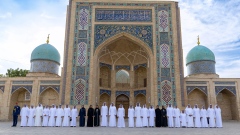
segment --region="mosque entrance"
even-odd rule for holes
[[[120,104],[122,104],[125,110],[125,118],[129,117],[128,116],[129,101],[129,99],[126,95],[122,94],[118,96],[117,95],[116,102],[116,108],[118,109]]]
[[[152,62],[151,60],[152,56],[150,48],[140,40],[135,38],[135,37],[126,33],[121,33],[106,41],[102,44],[96,48],[94,56],[94,73],[93,71],[94,84],[93,88],[96,91],[93,91],[92,98],[97,100],[92,102],[98,102],[101,107],[103,102],[107,102],[108,107],[111,101],[112,102],[116,103],[117,109],[119,104],[123,104],[126,114],[125,113],[126,118],[128,109],[130,103],[134,104],[137,97],[138,101],[142,99],[141,103],[146,103],[146,97],[150,97],[153,85],[150,85],[153,83],[151,71],[152,71]],[[145,91],[146,93],[142,96],[135,97],[134,92],[137,91]],[[130,95],[120,95],[115,98],[116,93],[122,91],[127,93]],[[103,91],[107,91],[108,94],[102,94]]]

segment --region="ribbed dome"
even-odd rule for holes
[[[214,61],[215,63],[215,56],[213,52],[208,48],[204,46],[200,45],[198,45],[196,46],[190,50],[188,54],[187,55],[186,60],[186,64],[188,64],[192,62],[199,61]]]
[[[34,60],[48,60],[56,62],[59,64],[60,64],[60,55],[57,49],[53,46],[49,44],[43,44],[38,46],[32,51],[31,58],[31,63]]]

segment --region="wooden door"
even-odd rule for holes
[[[121,94],[123,95],[119,95],[116,99],[116,108],[118,109],[120,104],[122,104],[125,110],[125,118],[129,117],[128,116],[129,101],[129,98],[125,95]]]

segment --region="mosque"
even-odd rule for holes
[[[224,120],[239,120],[240,111],[239,95],[240,97],[240,78],[220,78],[215,69],[216,60],[213,52],[205,46],[201,45],[199,41],[188,53],[186,59],[186,65],[184,65],[183,60],[180,13],[178,2],[157,0],[123,0],[119,1],[111,0],[69,0],[69,4],[67,10],[64,49],[64,56],[60,57],[58,50],[52,45],[47,42],[36,47],[32,52],[30,60],[31,64],[30,70],[26,77],[0,78],[0,120],[12,120],[12,109],[16,102],[22,107],[23,104],[32,105],[36,105],[41,102],[43,105],[62,104],[77,105],[78,109],[82,104],[86,107],[97,104],[101,106],[105,101],[108,105],[113,102],[117,105],[123,104],[126,111],[129,105],[134,105],[138,102],[142,104],[153,105],[161,105],[173,104],[183,109],[189,104],[193,106],[195,104],[209,106],[209,104],[218,104],[222,110],[222,116]],[[184,78],[184,68],[187,68],[188,73]],[[64,65],[60,65],[62,59]],[[59,76],[59,68],[61,68],[61,72]]]

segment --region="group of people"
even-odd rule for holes
[[[213,128],[217,127],[218,128],[222,128],[222,121],[221,110],[218,105],[215,105],[215,108],[210,104],[207,110],[203,105],[201,109],[199,109],[197,103],[192,109],[190,105],[187,106],[185,110],[180,111],[175,105],[174,109],[170,104],[167,108],[168,127],[172,127],[170,128],[177,127],[177,128],[181,127],[194,128],[192,127],[199,128],[209,128],[207,127]]]
[[[97,104],[95,109],[90,105],[87,112],[83,105],[79,111],[79,113],[75,105],[71,110],[67,104],[63,109],[61,105],[57,106],[53,105],[51,107],[47,106],[42,106],[40,103],[37,107],[31,106],[29,109],[25,104],[20,112],[20,108],[17,104],[14,108],[13,113],[13,127],[17,125],[17,117],[20,113],[21,119],[21,127],[41,126],[46,127],[46,126],[55,127],[68,127],[66,126],[77,127],[77,119],[79,116],[79,126],[84,127],[86,122],[85,118],[87,117],[87,127],[99,126],[106,127],[125,127],[125,110],[123,105],[119,105],[118,110],[112,102],[109,109],[105,101],[100,110]],[[221,110],[217,104],[214,109],[211,104],[208,109],[203,106],[200,110],[196,104],[193,109],[189,104],[185,110],[180,111],[180,110],[177,106],[173,107],[169,104],[166,110],[164,106],[160,109],[158,104],[155,109],[151,105],[148,109],[145,104],[141,107],[138,102],[135,108],[131,105],[128,109],[128,127],[171,127],[169,128],[177,127],[175,128],[184,127],[191,128],[195,127],[198,128],[202,127],[205,128],[209,127],[211,128],[216,127],[220,128],[222,125]]]
[[[84,127],[85,125],[86,110],[85,109],[83,105],[79,112],[75,106],[71,109],[67,104],[63,109],[61,105],[57,106],[53,105],[50,108],[47,104],[47,106],[43,106],[40,104],[36,107],[35,108],[32,104],[30,108],[29,109],[27,105],[24,105],[21,110],[18,105],[14,106],[13,113],[13,123],[12,127],[17,127],[17,122],[18,116],[19,114],[21,118],[21,122],[20,126],[23,127],[33,127],[31,126],[40,127],[38,126],[47,127],[69,127],[67,126],[76,127],[77,125],[77,119],[79,115],[80,117],[80,122],[79,126]],[[99,119],[94,119],[94,116],[100,116],[100,108],[99,110],[97,105],[95,109],[94,110],[90,104],[87,114],[88,117],[87,124],[88,127],[99,126]],[[93,126],[93,121],[97,121],[95,123]]]

